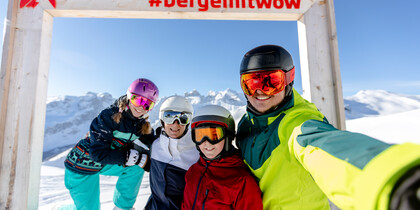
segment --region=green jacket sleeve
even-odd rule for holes
[[[332,202],[342,209],[387,209],[389,196],[395,183],[401,175],[414,166],[420,164],[420,145],[412,144],[391,145],[362,134],[338,130],[326,122],[318,120],[308,120],[294,128],[288,142],[289,148],[296,158],[301,164],[311,175],[317,184]]]

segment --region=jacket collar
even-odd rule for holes
[[[251,122],[254,125],[258,127],[265,127],[272,123],[282,112],[294,106],[294,96],[295,92],[293,92],[293,93],[289,98],[289,99],[286,98],[284,102],[280,102],[282,103],[272,111],[268,113],[260,114],[253,111],[253,108],[250,108],[250,104],[248,104],[247,109],[248,118]]]
[[[227,168],[234,167],[240,167],[245,166],[241,156],[239,152],[239,150],[235,149],[228,153],[230,154],[224,155],[218,159],[214,160],[205,160],[201,155],[199,162],[203,165],[209,164],[209,165],[217,167],[229,167]]]

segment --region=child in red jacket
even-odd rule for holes
[[[261,192],[255,179],[248,170],[241,157],[239,151],[231,145],[235,135],[235,123],[233,118],[229,111],[220,106],[214,105],[207,105],[196,111],[192,121],[192,139],[200,153],[200,157],[199,161],[190,167],[185,177],[186,183],[182,208],[190,210],[197,209],[246,209],[259,210],[263,209],[262,202]]]

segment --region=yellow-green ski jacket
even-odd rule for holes
[[[361,134],[338,130],[328,123],[324,116],[318,111],[315,105],[305,100],[294,90],[292,98],[287,104],[272,113],[258,116],[248,111],[242,118],[238,126],[237,143],[245,162],[257,178],[263,195],[263,203],[264,209],[292,209],[296,210],[321,209],[329,209],[328,198],[341,209],[358,209],[362,210],[387,209],[390,194],[393,186],[400,176],[412,167],[420,164],[420,145],[409,143],[397,145],[391,145]]]

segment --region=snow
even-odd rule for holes
[[[47,110],[44,145],[44,160],[41,170],[39,205],[39,210],[49,210],[59,205],[73,203],[68,191],[64,185],[64,161],[68,152],[75,143],[86,134],[92,119],[103,109],[115,101],[110,94],[104,93],[95,94],[90,92],[83,96],[68,96],[50,97],[47,101]],[[346,115],[346,122],[347,130],[365,134],[389,143],[396,143],[411,142],[420,143],[418,132],[420,125],[420,96],[405,95],[393,93],[381,90],[365,90],[345,99]],[[195,109],[206,104],[218,104],[230,110],[237,124],[245,111],[246,100],[243,94],[228,89],[223,91],[210,91],[207,96],[203,96],[196,90],[184,94],[190,101]],[[101,188],[101,201],[102,209],[113,209],[113,193],[117,177],[101,176],[100,184]],[[150,194],[149,181],[149,174],[145,173],[135,207],[137,209],[142,209],[146,203]],[[159,126],[158,114],[161,103],[167,98],[160,99],[150,114],[150,118],[153,127]]]
[[[346,121],[346,130],[366,134],[370,136],[392,144],[408,142],[414,142],[420,144],[420,138],[418,134],[418,130],[420,127],[420,109],[414,110],[400,113],[382,116],[368,117]]]
[[[41,169],[40,191],[39,196],[39,210],[50,210],[56,207],[67,204],[73,204],[69,192],[65,187],[64,182],[64,161],[68,152],[71,148],[43,162]],[[100,192],[101,208],[106,210],[114,208],[113,199],[113,192],[118,178],[113,176],[106,176],[100,175]],[[136,209],[143,209],[150,194],[149,181],[149,174],[145,172],[135,206]]]
[[[39,210],[50,210],[56,207],[67,204],[72,204],[73,202],[68,191],[64,185],[64,166],[61,168],[43,165],[41,168],[41,177],[39,199]],[[113,200],[113,196],[116,180],[117,182],[117,177],[109,176],[100,176],[100,192],[101,208],[106,210],[114,208]],[[149,174],[145,172],[143,179],[134,209],[143,209],[147,201],[150,194],[149,181]]]
[[[411,96],[400,94],[393,93],[382,90],[364,90],[359,92],[353,96],[344,99],[346,110],[346,119],[353,119],[363,117],[379,115],[386,115],[398,113],[411,110],[420,109],[420,96]]]

